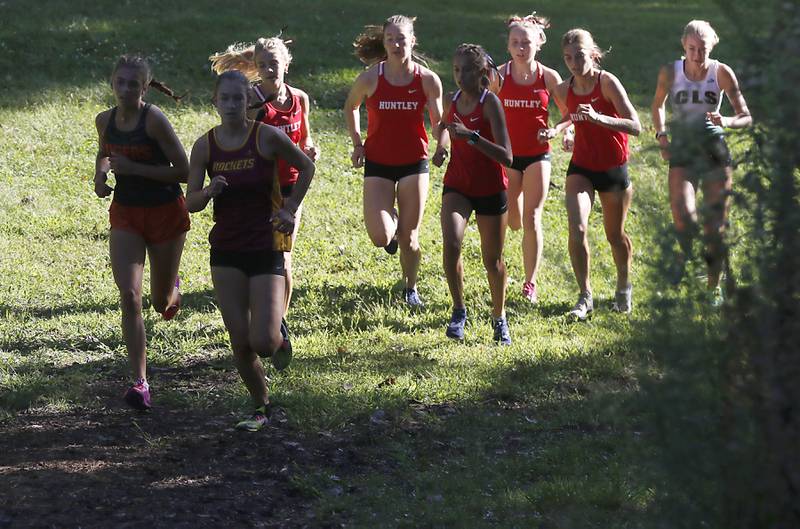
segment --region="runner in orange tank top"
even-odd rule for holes
[[[629,276],[632,253],[631,241],[623,228],[632,197],[632,189],[627,170],[627,134],[639,135],[641,127],[637,114],[623,86],[616,77],[600,68],[600,60],[603,54],[588,31],[573,28],[562,37],[563,58],[572,76],[556,88],[556,97],[567,103],[569,113],[563,120],[571,120],[575,126],[575,146],[567,174],[565,195],[569,226],[569,252],[573,270],[580,290],[579,299],[569,314],[574,319],[585,320],[593,310],[593,299],[590,281],[590,256],[587,235],[589,217],[596,191],[601,201],[606,238],[610,243],[617,272],[617,281],[613,310],[628,313],[632,308],[632,288]],[[557,134],[556,128],[541,132],[549,139]]]
[[[355,42],[356,52],[360,59],[371,66],[359,75],[351,89],[344,107],[345,118],[353,145],[352,162],[355,168],[364,167],[364,190],[363,197],[364,219],[368,234],[373,244],[393,254],[399,249],[404,283],[404,302],[411,307],[421,307],[423,303],[417,290],[418,271],[421,258],[419,231],[429,187],[428,142],[423,117],[426,108],[432,125],[440,122],[442,114],[442,90],[440,78],[432,71],[416,62],[413,50],[416,43],[413,28],[414,19],[396,14],[386,20],[382,27],[368,26]],[[365,99],[368,113],[368,137],[363,143],[360,127],[359,110]],[[435,152],[447,154],[440,144]]]

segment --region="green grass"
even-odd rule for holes
[[[141,51],[154,59],[156,76],[179,91],[191,90],[189,102],[177,107],[157,93],[148,98],[164,109],[186,147],[217,121],[209,100],[212,80],[205,57],[231,43],[274,33],[285,24],[296,41],[290,79],[315,100],[310,123],[323,153],[307,201],[295,257],[297,286],[290,316],[297,360],[285,374],[270,373],[273,401],[286,408],[291,429],[351,436],[353,448],[372,470],[337,476],[334,466],[307,469],[294,485],[314,500],[319,519],[344,519],[358,527],[653,527],[653,501],[662,478],[646,461],[658,451],[657,432],[640,400],[640,378],[659,373],[643,336],[656,317],[645,302],[661,295],[649,281],[658,264],[655,242],[669,224],[665,167],[660,163],[649,131],[631,141],[631,171],[636,191],[627,228],[633,240],[636,311],[630,319],[609,312],[615,274],[597,205],[591,221],[593,283],[599,310],[589,324],[571,325],[562,317],[577,295],[567,253],[563,182],[568,156],[557,149],[553,165],[554,184],[544,212],[545,244],[540,306],[532,310],[521,301],[521,233],[508,233],[506,257],[510,277],[508,311],[514,345],[500,350],[491,343],[488,291],[475,226],[465,238],[466,296],[471,319],[465,344],[457,345],[443,339],[451,302],[441,268],[441,237],[438,220],[443,171],[435,168],[421,238],[423,253],[420,290],[428,306],[418,314],[399,306],[399,261],[370,246],[361,218],[361,172],[351,168],[340,106],[359,67],[349,43],[363,24],[379,22],[392,13],[380,4],[361,2],[277,2],[254,11],[253,2],[181,2],[178,8],[147,0],[140,2],[6,2],[0,8],[2,19],[15,21],[0,28],[0,69],[5,75],[0,107],[0,419],[13,422],[17,414],[60,413],[103,406],[124,387],[128,373],[107,249],[107,202],[95,198],[90,185],[96,144],[93,117],[113,102],[107,81],[114,59],[124,51]],[[233,369],[225,331],[213,298],[207,262],[210,210],[193,216],[181,269],[186,307],[168,324],[146,309],[149,364],[159,406],[206,410],[219,415],[247,407],[247,396]],[[678,56],[680,30],[690,18],[711,18],[723,39],[715,54],[733,64],[736,50],[731,27],[710,2],[572,2],[539,2],[535,8],[554,19],[541,60],[564,73],[557,42],[564,30],[577,25],[593,30],[601,47],[614,46],[606,65],[622,79],[646,124],[658,64]],[[499,61],[504,59],[503,16],[531,11],[528,2],[506,2],[498,12],[485,2],[470,0],[451,5],[405,2],[401,11],[418,16],[417,35],[448,90],[453,87],[448,64],[455,45],[463,41],[482,42]]]

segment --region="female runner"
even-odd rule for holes
[[[375,246],[382,246],[392,255],[400,248],[400,260],[405,287],[404,300],[410,307],[421,307],[423,303],[417,291],[417,277],[421,257],[419,233],[429,186],[428,140],[422,116],[426,107],[432,124],[438,124],[442,115],[441,81],[435,73],[417,62],[413,53],[416,42],[412,18],[396,14],[386,20],[382,27],[370,26],[355,41],[356,55],[371,67],[359,75],[351,89],[344,107],[345,118],[353,145],[352,162],[354,167],[364,167],[364,184],[363,201],[365,225],[370,238]],[[358,110],[366,99],[368,129],[366,142],[362,141]]]
[[[150,85],[177,99],[167,87],[153,79],[148,63],[142,57],[125,55],[118,60],[112,72],[111,80],[116,106],[97,115],[95,122],[99,140],[93,190],[102,199],[114,193],[110,209],[110,257],[113,276],[120,293],[123,336],[133,374],[133,383],[123,396],[126,403],[135,409],[146,410],[151,408],[150,388],[146,375],[146,339],[142,311],[142,283],[145,255],[149,257],[151,273],[151,302],[153,307],[166,320],[173,319],[180,306],[178,271],[185,239],[190,223],[180,182],[185,182],[188,169],[186,154],[169,121],[159,108],[142,100]],[[115,185],[113,189],[106,183],[109,171],[114,173]]]
[[[286,368],[291,358],[291,351],[284,348],[280,328],[285,301],[284,252],[291,250],[290,234],[294,231],[295,216],[314,174],[314,163],[279,129],[247,119],[249,81],[240,71],[228,71],[218,77],[214,93],[214,102],[222,122],[196,141],[192,150],[187,191],[187,206],[191,212],[202,211],[213,198],[215,224],[209,235],[211,275],[219,307],[229,335],[237,369],[256,407],[251,417],[238,423],[237,428],[256,432],[269,420],[268,395],[263,368],[259,356],[272,356],[273,365],[278,369]],[[275,160],[278,156],[299,169],[298,179],[290,195],[282,199]],[[206,172],[210,178],[210,185],[203,187]]]
[[[548,128],[548,103],[557,86],[562,80],[558,72],[536,61],[536,54],[546,41],[544,30],[549,27],[549,19],[533,14],[524,17],[514,16],[508,19],[508,51],[512,59],[499,67],[500,75],[493,78],[492,89],[499,97],[504,109],[514,157],[511,166],[506,169],[508,176],[508,226],[515,231],[523,227],[522,249],[525,279],[522,288],[523,297],[534,304],[538,301],[537,275],[543,248],[542,214],[549,187],[551,170],[550,147],[546,138],[539,138],[539,130]],[[555,99],[562,116],[567,114],[566,108],[562,102]],[[560,126],[566,128],[570,124],[566,122]]]
[[[569,315],[577,320],[585,320],[593,310],[593,299],[590,281],[590,256],[587,234],[589,217],[596,192],[601,200],[605,233],[611,248],[617,272],[616,289],[613,311],[628,313],[632,310],[632,287],[629,276],[632,253],[631,241],[623,229],[633,193],[627,167],[629,134],[639,135],[641,127],[637,114],[618,78],[599,67],[603,54],[588,31],[581,29],[572,29],[562,37],[563,58],[572,76],[556,88],[556,98],[565,101],[569,113],[562,120],[572,120],[575,127],[575,134],[573,154],[567,171],[566,188],[566,202],[569,226],[569,253],[573,269],[580,291],[579,298]],[[547,137],[554,137],[558,130],[550,129],[542,132]]]
[[[707,285],[712,294],[715,305],[722,301],[719,284],[726,251],[722,240],[727,218],[732,178],[732,160],[724,136],[724,128],[736,129],[750,126],[752,119],[734,73],[730,67],[710,58],[710,53],[719,40],[717,34],[708,22],[694,19],[685,26],[681,41],[686,57],[660,68],[655,96],[651,107],[653,121],[662,156],[669,164],[669,191],[672,216],[682,253],[677,259],[673,280],[679,282],[691,247],[691,233],[697,224],[696,194],[698,185],[702,186],[705,210],[703,227],[706,245],[706,257],[708,269]],[[734,116],[723,116],[719,113],[724,92],[733,107]],[[665,117],[665,101],[669,97],[673,112],[668,134]]]
[[[442,126],[449,132],[444,140],[452,139],[452,155],[445,174],[442,200],[441,221],[443,236],[443,264],[454,306],[446,336],[455,339],[463,339],[467,316],[463,290],[464,277],[461,253],[462,243],[469,218],[474,210],[480,236],[482,260],[487,273],[491,295],[494,340],[501,345],[511,345],[511,339],[505,313],[505,294],[507,275],[502,255],[507,222],[507,177],[503,166],[512,163],[512,152],[501,103],[495,94],[488,90],[490,69],[495,68],[491,59],[482,47],[472,44],[462,44],[457,48],[453,61],[453,75],[459,90],[452,95]],[[439,167],[445,159],[445,151],[440,151],[433,157],[433,163]]]

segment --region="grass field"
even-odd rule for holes
[[[360,69],[349,42],[364,24],[381,22],[395,9],[368,2],[175,2],[11,2],[0,3],[0,43],[3,90],[0,94],[0,433],[7,440],[0,456],[0,475],[10,486],[0,498],[0,526],[118,526],[142,519],[166,528],[226,524],[259,527],[486,527],[597,528],[678,526],[658,517],[655,498],[668,492],[658,466],[660,429],[642,397],[641,385],[660,378],[649,329],[660,315],[652,308],[665,287],[653,279],[659,266],[656,246],[669,224],[665,174],[649,130],[631,141],[631,172],[636,190],[628,227],[634,246],[635,311],[630,318],[609,311],[615,274],[598,208],[590,221],[596,313],[588,324],[570,324],[563,316],[578,295],[567,255],[563,184],[568,155],[556,150],[553,184],[545,211],[546,244],[540,277],[541,303],[533,309],[521,301],[521,233],[508,232],[506,258],[510,273],[508,312],[514,345],[500,350],[491,341],[488,288],[481,263],[477,230],[471,226],[465,239],[466,293],[471,320],[464,345],[444,340],[451,305],[441,266],[440,201],[442,170],[434,169],[421,240],[424,254],[419,285],[427,307],[413,314],[400,304],[399,261],[370,245],[361,217],[361,173],[349,166],[349,145],[340,109],[350,84]],[[184,309],[168,324],[147,309],[148,359],[156,409],[146,416],[124,410],[120,398],[129,377],[108,253],[107,202],[93,196],[91,181],[96,143],[93,116],[113,103],[107,79],[117,55],[133,50],[151,57],[157,77],[190,97],[180,107],[155,92],[147,98],[165,111],[186,147],[218,120],[209,101],[213,78],[205,57],[233,43],[276,33],[284,24],[296,42],[289,80],[312,96],[311,127],[323,153],[307,201],[295,258],[296,291],[290,314],[296,360],[285,374],[269,373],[273,399],[286,413],[271,429],[249,437],[229,429],[249,402],[232,365],[226,334],[213,297],[207,261],[210,210],[193,216],[183,260]],[[557,41],[565,30],[579,25],[592,30],[601,47],[613,47],[605,66],[621,78],[646,125],[658,65],[678,56],[681,27],[691,18],[711,19],[723,39],[714,54],[736,67],[737,44],[730,24],[711,2],[505,2],[498,6],[476,1],[430,4],[414,0],[397,9],[418,16],[417,39],[449,91],[453,86],[449,60],[458,42],[483,43],[498,61],[506,58],[502,17],[535,9],[554,20],[540,60],[566,74]],[[80,491],[78,498],[102,498],[109,485],[117,492],[110,500],[78,502],[63,490]],[[695,323],[713,336],[715,316]]]

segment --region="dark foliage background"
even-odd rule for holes
[[[800,4],[776,0],[752,6],[739,2],[717,2],[739,31],[737,49],[745,50],[741,68],[736,70],[756,125],[734,139],[751,144],[739,162],[733,197],[737,221],[728,234],[732,257],[726,275],[727,302],[721,313],[710,309],[699,282],[685,283],[677,291],[666,286],[654,302],[659,306],[659,323],[639,330],[643,346],[651,349],[661,369],[647,379],[645,391],[657,425],[656,432],[662,447],[660,463],[671,483],[658,487],[662,527],[697,527],[790,529],[800,527],[800,322],[798,311],[800,299],[800,111]],[[664,234],[662,245],[662,271],[652,279],[661,282],[673,253],[671,234]],[[701,272],[702,263],[695,263],[689,274]]]

